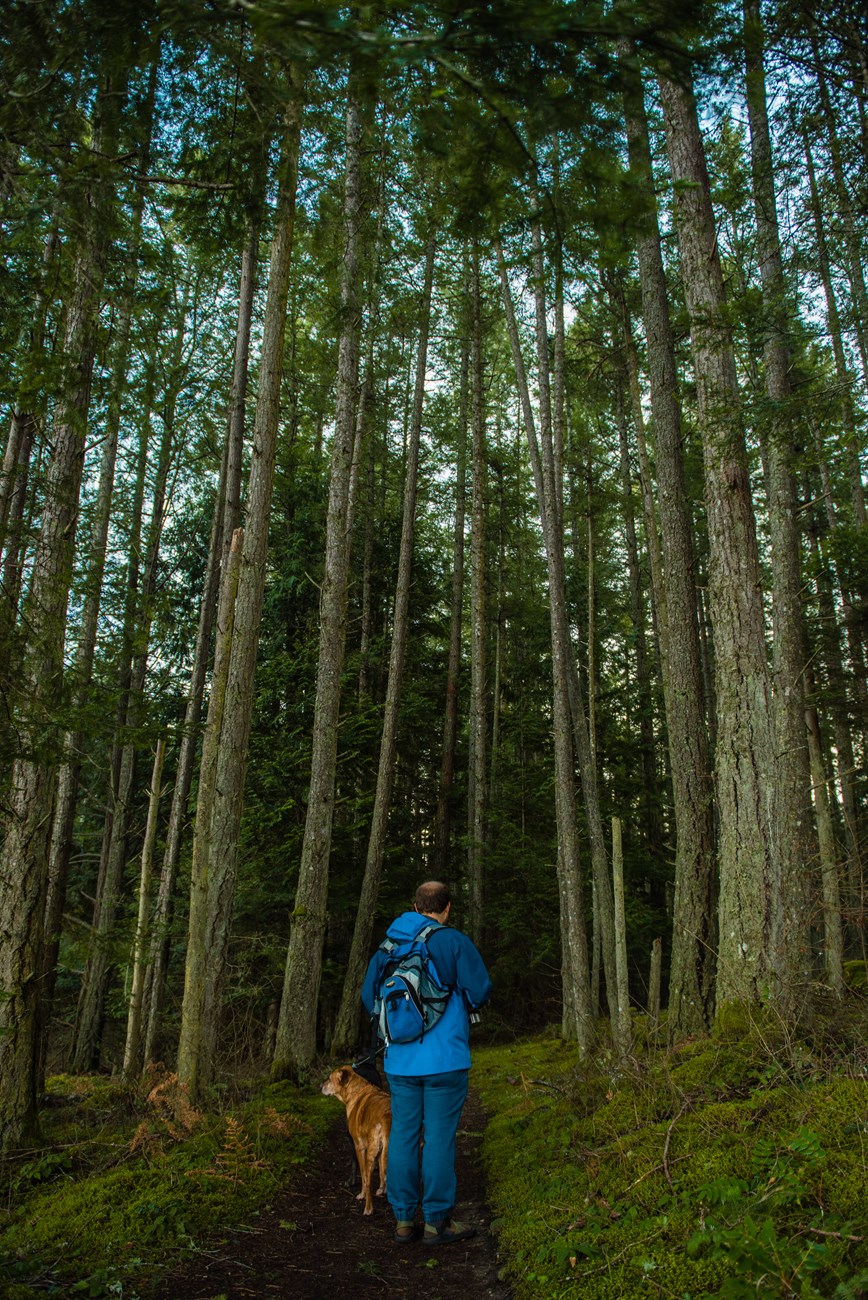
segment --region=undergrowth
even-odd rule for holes
[[[792,1297],[855,1300],[868,1296],[868,1061],[863,1026],[845,1045],[791,1043],[758,1025],[668,1051],[652,1047],[618,1070],[613,1062],[578,1063],[575,1047],[551,1037],[476,1051],[473,1078],[490,1118],[483,1147],[495,1223],[516,1300],[616,1300],[645,1296],[690,1300]]]
[[[205,1244],[223,1229],[252,1218],[308,1155],[334,1119],[326,1100],[283,1084],[264,1085],[246,1097],[225,1097],[219,1108],[201,1112],[192,1107],[173,1075],[156,1073],[136,1092],[105,1076],[58,1076],[48,1081],[47,1107],[43,1113],[44,1149],[23,1155],[4,1168],[0,1212],[0,1295],[15,1300],[47,1295],[132,1298],[148,1294],[148,1280]]]

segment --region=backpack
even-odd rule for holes
[[[397,943],[387,937],[379,949],[388,954],[372,1016],[379,1035],[387,1044],[419,1041],[442,1017],[452,991],[440,984],[425,942],[432,932],[443,927],[435,922],[423,927],[413,940]]]

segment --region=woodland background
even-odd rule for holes
[[[108,3],[4,5],[0,110],[1,343],[6,445],[0,489],[0,659],[3,843],[0,853],[0,1113],[7,1147],[32,1135],[46,1063],[138,1073],[150,1058],[172,1062],[192,1095],[230,1068],[270,1062],[274,1075],[304,1078],[318,1049],[346,1052],[361,1040],[356,996],[369,950],[422,878],[444,876],[456,887],[456,918],[481,944],[496,985],[491,1022],[528,1030],[555,1021],[590,1054],[605,1011],[620,1055],[632,1047],[628,1005],[657,1009],[649,964],[655,938],[671,1035],[701,1034],[735,1007],[762,1008],[796,1026],[809,1022],[812,997],[844,994],[848,962],[863,958],[867,554],[864,490],[868,309],[865,283],[868,21],[855,0],[831,4],[488,4]],[[609,868],[623,842],[624,916]]]

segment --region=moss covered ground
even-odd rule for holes
[[[791,1297],[866,1300],[868,1289],[868,1038],[862,1011],[832,1038],[796,1043],[735,1015],[715,1037],[669,1049],[647,1040],[646,1027],[638,1020],[636,1055],[620,1067],[603,1046],[593,1062],[579,1062],[576,1049],[552,1035],[475,1050],[473,1082],[489,1115],[483,1146],[490,1203],[514,1300],[626,1300],[630,1297]],[[216,1244],[225,1230],[249,1223],[307,1160],[336,1117],[331,1100],[281,1084],[223,1093],[206,1111],[194,1111],[170,1074],[162,1073],[134,1092],[105,1076],[52,1078],[43,1117],[45,1145],[8,1163],[0,1192],[0,1296],[20,1300],[48,1294],[145,1300],[160,1274]]]
[[[150,1282],[164,1269],[213,1242],[222,1229],[248,1222],[304,1161],[335,1118],[327,1099],[283,1084],[260,1086],[254,1092],[229,1094],[207,1111],[194,1111],[169,1075],[151,1078],[137,1093],[104,1076],[59,1076],[49,1080],[43,1120],[44,1148],[17,1159],[5,1169],[0,1206],[0,1296],[15,1300],[44,1295],[146,1297]]]
[[[472,1077],[490,1117],[483,1148],[493,1214],[516,1300],[624,1300],[628,1297],[834,1297],[845,1300],[868,1296],[868,1051],[864,1039],[835,1054],[781,1041],[755,1028],[670,1049],[654,1048],[639,1053],[626,1069],[579,1063],[575,1048],[551,1036],[477,1051]]]

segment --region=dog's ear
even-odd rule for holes
[[[352,1071],[351,1067],[341,1067],[338,1073],[339,1080],[341,1085],[345,1085],[352,1076]]]

